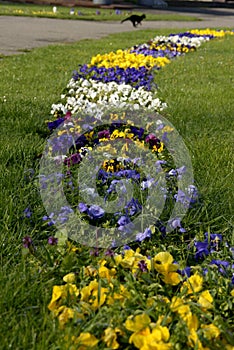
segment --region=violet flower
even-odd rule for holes
[[[51,236],[47,239],[49,240],[47,241],[49,245],[57,245],[58,243],[58,238],[54,237],[55,236]]]
[[[78,204],[78,208],[81,213],[85,213],[88,209],[88,207],[84,202],[83,204],[82,202]]]
[[[138,266],[141,271],[143,272],[147,272],[148,270],[148,268],[146,262],[143,260],[142,260],[138,262]]]
[[[142,210],[142,206],[139,202],[138,199],[136,199],[132,198],[127,204],[125,207],[126,213],[127,215],[132,216],[138,213]]]
[[[138,233],[136,236],[136,241],[137,241],[141,242],[147,238],[150,238],[152,234],[152,231],[148,228],[143,232],[145,233]]]
[[[87,213],[91,219],[99,219],[103,217],[105,213],[105,212],[100,206],[96,205],[92,205],[88,208]]]
[[[209,255],[208,244],[205,240],[204,242],[195,241],[194,246],[195,244],[196,249],[195,258],[197,260],[203,258],[208,255]]]
[[[151,90],[154,86],[154,79],[153,75],[147,68],[143,66],[139,68],[129,67],[125,69],[118,67],[119,66],[109,68],[93,66],[89,68],[87,64],[79,67],[79,70],[73,72],[73,78],[75,81],[81,78],[94,80],[105,83],[111,82],[115,81],[118,85],[123,83],[132,85],[133,87],[137,89],[142,86],[147,90]]]
[[[177,270],[177,271],[181,276],[189,278],[191,275],[191,267],[188,266],[186,267],[185,268],[181,270]]]
[[[52,130],[57,128],[58,126],[64,122],[65,118],[60,118],[56,119],[56,120],[52,122],[48,122],[47,125],[50,131],[52,131]]]
[[[210,265],[216,265],[218,267],[218,271],[223,274],[227,273],[226,272],[226,269],[229,267],[230,263],[226,261],[217,259],[213,259],[210,263]]]
[[[32,238],[29,236],[25,236],[23,239],[23,246],[24,248],[28,248],[29,249],[33,243]]]
[[[24,217],[26,218],[30,218],[32,214],[32,213],[29,207],[28,207],[24,210],[23,214],[24,212]]]

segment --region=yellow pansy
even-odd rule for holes
[[[74,343],[78,345],[78,346],[77,350],[87,350],[97,345],[99,341],[96,337],[88,332],[83,332],[83,334],[82,332],[78,338],[77,337]]]
[[[125,328],[133,332],[138,332],[144,329],[149,325],[151,321],[149,316],[147,314],[143,313],[144,314],[136,315],[135,317],[131,316],[129,316],[127,320],[125,322]]]
[[[201,328],[203,332],[205,338],[206,338],[210,340],[216,338],[218,338],[220,334],[220,330],[214,325],[213,324],[209,324],[207,325],[201,325]]]
[[[97,269],[92,266],[88,265],[89,266],[83,267],[83,269],[85,276],[96,276],[97,274]]]
[[[152,340],[156,342],[163,341],[163,342],[167,342],[169,340],[170,336],[170,334],[168,328],[164,326],[158,325],[156,327],[152,329]]]
[[[136,348],[140,349],[144,346],[145,342],[145,337],[149,336],[151,332],[149,327],[147,327],[143,329],[133,333],[130,337],[129,339],[129,343],[131,344],[133,343]]]
[[[114,292],[113,295],[108,295],[107,298],[106,304],[109,305],[113,305],[117,299],[118,300],[122,303],[122,302],[124,303],[130,295],[130,294],[124,286],[121,286],[125,289],[120,288],[121,292],[120,293]],[[111,288],[113,288],[113,285],[110,283]]]
[[[131,268],[133,266],[135,259],[135,252],[131,249],[127,250],[126,250],[123,258],[120,262],[121,266],[123,266],[125,268]]]
[[[203,309],[211,309],[213,307],[212,302],[213,302],[213,298],[208,290],[203,291],[200,295],[198,300],[198,304],[200,304],[201,305]]]
[[[60,136],[64,134],[67,134],[67,130],[59,130],[57,134],[59,135],[57,136]],[[71,129],[70,130],[72,133]]]
[[[63,277],[63,281],[67,283],[71,283],[75,282],[76,277],[75,279],[75,273],[70,273],[68,274]]]
[[[94,133],[94,131],[90,131],[90,132],[85,134],[86,139],[90,141],[90,139],[91,141]]]
[[[191,333],[193,330],[197,331],[199,326],[199,322],[197,317],[194,313],[193,315],[191,312],[182,317],[184,321],[185,321],[188,328]]]
[[[99,146],[98,148],[98,152],[103,152],[110,153],[112,155],[116,155],[117,153],[117,151],[115,147],[113,147],[110,143],[104,144],[106,143],[105,141],[103,146]]]
[[[138,332],[134,332],[129,339],[129,344],[133,343],[135,347],[136,347],[141,350],[158,350],[163,349],[167,350],[172,348],[170,343],[164,343],[168,341],[170,336],[168,328],[166,327],[158,326],[158,325],[152,329],[152,332],[149,327],[147,327]]]
[[[163,275],[162,279],[166,284],[175,285],[179,284],[181,281],[181,277],[178,273],[174,272],[170,272],[168,273]]]
[[[131,130],[127,129],[123,131],[115,130],[113,131],[110,138],[112,140],[118,138],[133,138],[134,136],[134,134],[129,131]]]
[[[160,147],[158,148],[155,144],[152,148],[152,152],[156,152],[161,153],[164,149],[164,145],[161,141],[160,143]]]
[[[119,343],[117,341],[117,333],[123,334],[123,332],[118,328],[113,328],[109,327],[105,329],[104,334],[102,338],[102,339],[106,344],[108,348],[113,349],[118,349],[119,347]]]
[[[173,296],[171,303],[170,308],[173,312],[177,312],[180,316],[184,317],[191,312],[189,305],[187,305],[183,299],[179,297],[175,296]]]
[[[74,245],[73,244],[72,242],[68,241],[66,242],[67,246],[67,249],[68,253],[72,252],[76,253],[74,252],[80,252],[81,250],[81,248],[79,248]]]
[[[188,278],[188,280],[184,282],[181,288],[183,291],[185,287],[186,289],[187,287],[187,294],[191,294],[196,293],[200,291],[201,291],[203,282],[203,277],[196,272],[195,274]]]
[[[114,256],[114,259],[117,266],[121,263],[123,259],[122,255],[119,254],[119,255]]]
[[[65,287],[67,294],[70,298],[74,296],[77,297],[79,295],[79,291],[76,285],[74,284],[68,283],[70,284],[65,285]]]
[[[164,324],[168,324],[172,322],[172,317],[164,315],[160,315],[158,318],[158,319],[156,323],[157,326],[161,326],[162,321]]]
[[[173,131],[174,129],[168,125],[167,125],[163,127],[162,132],[167,132],[168,133]]]
[[[60,299],[65,297],[66,295],[64,290],[65,288],[65,286],[60,286],[54,285],[53,288],[52,294],[52,298],[48,306],[48,309],[51,311],[53,311],[59,307],[59,303]]]
[[[125,137],[131,139],[135,138],[134,137],[134,135],[129,128],[128,128],[124,130],[125,134]]]
[[[61,328],[65,327],[64,326],[69,320],[74,318],[74,313],[75,313],[73,309],[69,307],[63,306],[57,311],[59,311],[59,315],[58,317],[59,323]]]
[[[108,290],[107,288],[100,287],[99,282],[98,283],[96,279],[92,281],[91,281],[89,285],[82,288],[81,291],[81,301],[83,301],[91,304],[92,308],[95,310],[100,306],[104,304],[106,299],[106,294]]]
[[[155,270],[156,269],[159,273],[163,274],[167,274],[169,272],[173,272],[177,270],[179,266],[177,264],[173,264],[173,260],[174,260],[172,256],[169,252],[160,252],[153,258]]]
[[[110,269],[108,269],[108,268],[104,266],[106,262],[102,262],[102,263],[98,270],[98,274],[100,278],[106,278],[110,283],[111,278],[115,277],[116,271],[114,268]]]
[[[225,350],[234,350],[234,346],[230,345],[231,344],[226,344],[225,346]]]
[[[191,331],[188,337],[188,347],[189,345],[192,349],[201,350],[205,350],[205,349],[202,345],[201,341],[199,339],[196,331],[195,330],[191,330]]]
[[[119,300],[124,301],[128,298],[130,297],[130,293],[129,292],[125,286],[121,284],[120,286],[120,290],[119,293],[117,293],[115,292],[113,296],[114,300]]]
[[[154,297],[148,297],[146,303],[147,308],[150,308],[154,305],[155,301]]]
[[[131,249],[125,251],[125,255],[124,256],[119,263],[120,263],[122,267],[131,269],[131,270],[133,274],[136,273],[139,268],[138,264],[139,264],[140,261],[144,261],[149,271],[151,267],[151,260],[138,252],[141,250],[137,249],[136,252]]]
[[[76,297],[79,295],[79,291],[76,286],[77,285],[71,284],[66,284],[68,285],[56,286],[58,285],[53,286],[52,298],[48,306],[48,309],[51,311],[55,311],[69,295],[70,299],[72,297]]]

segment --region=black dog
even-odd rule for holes
[[[132,15],[129,17],[121,21],[121,23],[122,23],[129,20],[130,21],[131,21],[134,27],[137,27],[138,24],[143,24],[141,23],[144,18],[146,18],[146,15],[144,14],[140,16],[138,15]]]

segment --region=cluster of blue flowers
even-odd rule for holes
[[[157,86],[153,81],[154,79],[153,74],[147,68],[143,66],[138,69],[133,67],[129,67],[125,69],[120,67],[113,67],[109,68],[92,66],[90,67],[86,64],[79,66],[78,71],[73,71],[73,78],[75,81],[81,78],[87,79],[91,79],[105,83],[111,82],[115,82],[118,84],[132,84],[130,85],[137,89],[140,87],[145,87],[143,88],[149,91],[153,89],[152,88]]]
[[[61,207],[61,209],[58,215],[56,215],[56,219],[56,221],[54,217],[55,215],[53,212],[48,216],[47,215],[43,216],[42,220],[47,222],[49,226],[55,225],[56,223],[57,222],[61,224],[62,224],[68,221],[69,219],[69,214],[72,213],[73,213],[73,209],[68,206],[63,206],[65,207]]]
[[[184,37],[191,38],[198,38],[202,36],[199,34],[193,33],[189,31],[185,31],[187,32],[173,33],[169,34],[169,38],[171,37],[175,37],[175,36],[180,38]],[[205,38],[210,39],[214,39],[215,37],[216,36],[212,34],[208,34],[209,33],[201,35]]]
[[[194,242],[195,252],[194,256],[196,261],[201,262],[207,257],[212,255],[220,255],[220,253],[224,247],[230,251],[233,259],[234,257],[234,248],[229,246],[227,242],[223,240],[222,234],[212,233],[205,232],[205,237],[204,241],[199,241],[195,239]],[[202,270],[204,275],[208,274],[210,269],[214,269],[223,275],[227,276],[231,276],[231,284],[234,285],[234,264],[226,260],[218,259],[212,259],[204,269]],[[183,269],[178,271],[181,275],[189,277],[191,276],[192,268],[188,266]],[[189,247],[190,249],[190,244]]]

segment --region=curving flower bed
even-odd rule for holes
[[[178,263],[170,252],[153,249],[148,255],[150,243],[166,235],[164,223],[157,218],[157,222],[142,232],[136,234],[132,243],[116,250],[114,243],[104,250],[94,247],[88,258],[84,253],[86,247],[79,247],[73,243],[67,241],[65,255],[71,256],[75,263],[80,256],[86,256],[86,262],[81,270],[71,267],[71,272],[64,275],[62,284],[54,286],[51,300],[48,307],[51,312],[58,321],[63,333],[63,349],[135,349],[148,350],[177,349],[233,349],[232,305],[234,296],[233,249],[221,234],[206,232],[204,236],[189,242],[186,253],[190,264],[185,265],[182,258]],[[52,159],[67,136],[68,127],[77,132],[74,148],[69,155],[61,153],[60,158],[67,170],[66,176],[60,174],[58,182],[65,177],[65,183],[71,190],[67,192],[71,199],[79,200],[79,195],[74,195],[75,187],[71,176],[73,171],[92,150],[104,141],[104,152],[110,152],[108,144],[111,140],[118,139],[130,140],[143,147],[147,146],[156,159],[156,166],[167,178],[167,191],[168,206],[177,202],[186,207],[196,204],[199,197],[195,186],[191,183],[186,194],[178,189],[178,181],[186,171],[183,166],[177,169],[171,160],[167,147],[167,139],[174,129],[159,120],[156,134],[135,125],[128,120],[129,116],[121,112],[110,114],[111,124],[103,129],[96,123],[104,118],[107,109],[130,110],[135,111],[142,110],[160,112],[166,110],[166,104],[157,97],[157,91],[153,83],[153,72],[169,63],[173,58],[195,50],[203,43],[215,38],[234,33],[227,31],[216,31],[207,29],[156,37],[148,42],[131,48],[93,57],[90,63],[79,67],[68,84],[59,103],[52,105],[52,119],[48,124],[49,129],[53,130],[60,126],[50,146],[48,154]],[[147,178],[138,168],[142,165],[137,158],[133,161],[128,158],[129,142],[123,142],[125,160],[111,157],[104,160],[96,178],[98,183],[100,193],[107,198],[116,195],[116,185],[124,186],[122,179],[134,181],[142,193],[154,187],[154,178]],[[123,212],[116,212],[115,221],[111,222],[111,218],[105,215],[105,210],[96,204],[90,205],[80,201],[76,209],[85,220],[100,222],[105,226],[116,225],[121,235],[125,233],[125,228],[142,207],[145,200],[139,201],[139,193],[127,203]],[[69,208],[62,207],[56,219],[53,212],[43,218],[51,227],[58,221],[65,223],[69,220]],[[171,227],[178,233],[183,234],[187,231],[182,226],[180,219],[175,217],[171,221]],[[218,259],[223,248],[229,252],[229,260]],[[45,189],[51,187],[51,178],[44,177],[42,182]],[[82,119],[89,131],[81,135],[81,123]],[[223,311],[224,302],[222,298],[223,291],[229,299]],[[57,238],[49,237],[51,246],[57,244]],[[25,238],[25,247],[30,247],[32,242]],[[89,194],[93,192],[90,186]]]

